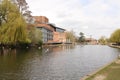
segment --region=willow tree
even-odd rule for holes
[[[26,23],[24,19],[17,6],[14,4],[9,0],[3,0],[0,5],[1,7],[1,9],[0,9],[3,13],[2,14],[2,18],[0,15],[1,19],[1,22],[2,20],[0,27],[0,42],[3,44],[12,44],[23,43],[30,42],[30,41],[27,37]]]
[[[110,37],[110,41],[116,43],[120,44],[120,29],[115,30],[113,33],[112,33]]]

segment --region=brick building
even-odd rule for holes
[[[66,41],[65,30],[61,28],[57,27],[56,28],[54,32],[53,31],[54,36],[53,37],[53,41],[57,43],[57,42],[61,43],[59,42],[65,43]]]
[[[98,40],[91,38],[86,38],[85,40],[87,44],[93,45],[97,45],[98,44]]]
[[[44,16],[34,16],[35,20],[35,23],[46,24],[49,22],[48,18]]]
[[[43,41],[43,43],[65,43],[66,41],[65,32],[64,34],[65,29],[64,29],[57,27],[53,24],[49,23],[49,19],[47,17],[43,16],[34,16],[35,22],[35,26],[42,31]]]

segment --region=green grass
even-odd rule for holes
[[[106,77],[102,80],[120,80],[120,63],[116,63],[114,62],[112,63],[101,70],[91,76],[90,76],[86,79],[84,80],[94,80],[94,78],[100,75],[102,75]],[[120,60],[119,58],[118,60]]]

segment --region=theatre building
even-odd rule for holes
[[[57,27],[53,24],[49,23],[49,19],[47,17],[43,16],[34,16],[35,22],[35,24],[36,28],[40,29],[42,32],[43,43],[65,43],[66,41],[65,33],[65,29],[64,29]]]

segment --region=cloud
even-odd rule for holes
[[[83,32],[82,31],[87,35],[91,35],[96,38],[99,38],[101,36],[105,36],[109,37],[112,32],[116,29],[120,27],[120,22],[119,24],[120,18],[120,1],[118,0],[84,0],[71,0],[67,1],[63,0],[52,0],[54,1],[46,0],[37,0],[31,1],[33,0],[27,0],[28,3],[30,7],[30,9],[33,13],[33,15],[42,15],[48,17],[51,23],[55,23],[59,28],[59,26],[68,30],[69,30],[73,29],[76,33],[78,36],[79,32]]]

